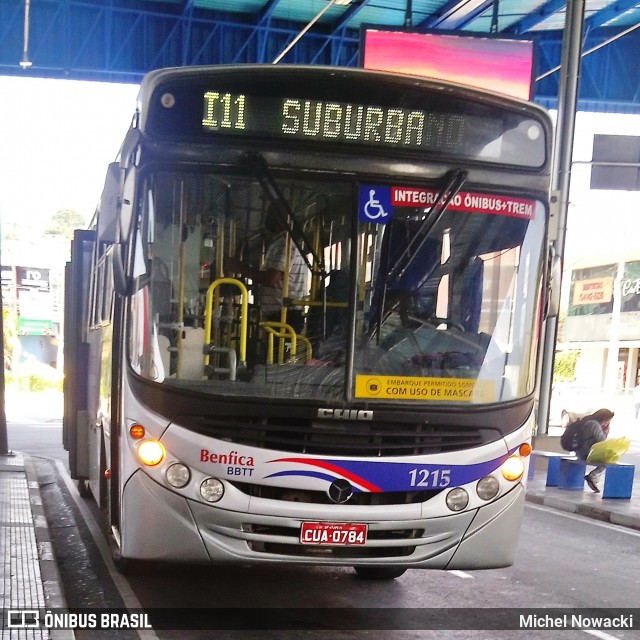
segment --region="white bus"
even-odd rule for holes
[[[442,82],[353,69],[286,66],[221,66],[158,70],[144,77],[132,125],[112,166],[91,229],[76,231],[68,273],[66,308],[64,437],[73,477],[108,513],[116,564],[124,571],[140,560],[204,563],[261,562],[349,565],[363,578],[395,579],[409,568],[472,569],[508,566],[513,562],[525,498],[525,480],[532,433],[540,330],[546,311],[551,128],[546,112],[530,103]],[[284,257],[279,268],[264,262],[273,237],[268,218],[275,215]],[[270,292],[278,311],[267,310],[261,287],[266,268],[277,272]]]

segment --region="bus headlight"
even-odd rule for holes
[[[184,488],[188,483],[191,476],[189,468],[185,465],[181,463],[174,463],[168,467],[165,473],[166,480],[168,484],[175,488]]]
[[[164,459],[165,453],[164,447],[158,440],[146,440],[141,442],[136,449],[139,460],[146,466],[156,466]]]
[[[499,490],[499,481],[493,476],[487,476],[478,481],[476,488],[477,495],[483,500],[491,500],[496,496]]]
[[[215,478],[207,478],[200,484],[200,495],[205,501],[213,503],[219,501],[222,497],[224,493],[224,487],[221,481]]]
[[[514,456],[509,456],[502,465],[501,468],[502,473],[505,479],[512,481],[518,480],[524,474],[524,462],[520,457]]]
[[[469,497],[467,491],[460,487],[458,487],[453,489],[447,494],[446,499],[446,503],[449,509],[453,511],[460,511],[467,507],[469,501]]]

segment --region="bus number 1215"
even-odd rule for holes
[[[422,467],[421,469],[413,469],[409,472],[410,478],[410,486],[434,488],[444,488],[450,485],[450,469],[438,469],[431,471]]]

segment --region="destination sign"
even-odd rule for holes
[[[504,158],[503,138],[524,123],[505,121],[516,116],[499,112],[494,115],[478,115],[465,111],[447,111],[291,97],[228,92],[211,89],[202,93],[202,130],[214,134],[268,137],[283,139],[400,150],[428,151],[495,162],[513,162],[514,158]],[[529,119],[519,136],[530,149],[523,148],[518,155],[517,164],[528,166],[544,159],[544,133],[539,123]]]
[[[204,95],[203,129],[216,132],[242,134],[262,132],[289,138],[416,149],[444,149],[463,154],[474,131],[490,132],[490,138],[498,138],[501,132],[501,121],[469,115],[330,101],[290,98],[275,99],[208,90]],[[495,157],[500,150],[494,147],[490,154]]]

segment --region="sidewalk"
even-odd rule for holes
[[[640,471],[637,467],[635,472],[631,499],[603,499],[600,494],[592,492],[586,485],[584,491],[574,490],[566,490],[545,486],[546,478],[546,461],[538,461],[542,464],[536,466],[536,472],[534,478],[528,480],[526,498],[528,502],[539,504],[551,508],[622,526],[640,531]]]
[[[0,627],[2,640],[71,640],[75,637],[72,631],[52,631],[36,628],[29,610],[56,609],[66,609],[66,604],[56,562],[52,550],[47,522],[43,511],[38,482],[30,458],[19,453],[0,455],[0,555],[3,561],[2,599],[3,619]],[[18,613],[9,614],[12,609]]]
[[[9,629],[8,610],[66,609],[65,599],[50,541],[48,525],[43,511],[39,488],[30,456],[19,453],[0,455],[0,553],[3,559],[2,606],[4,611],[0,640],[73,640],[73,631],[50,631],[33,628],[18,630],[14,619]],[[535,477],[528,481],[526,498],[529,502],[634,529],[640,531],[640,473],[636,470],[631,500],[602,499],[601,495],[589,491],[568,491],[546,486],[546,460],[538,460]]]
[[[547,460],[534,457],[531,464],[536,463],[535,477],[528,479],[526,497],[527,501],[563,511],[634,529],[640,531],[640,466],[637,453],[630,452],[622,457],[621,462],[635,463],[635,471],[631,499],[603,499],[601,493],[594,493],[585,485],[583,491],[560,489],[546,486]],[[550,427],[548,434],[534,438],[533,449],[563,453],[559,440],[563,429]]]

